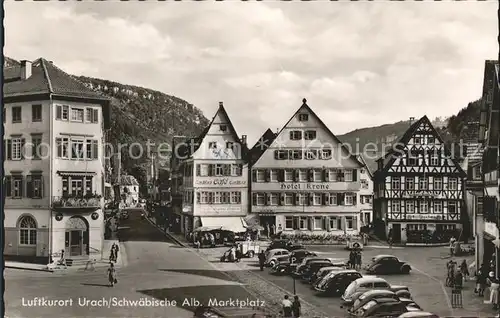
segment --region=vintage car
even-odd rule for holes
[[[273,240],[268,247],[267,246],[266,252],[274,249],[286,249],[286,247],[292,244],[289,240]]]
[[[351,314],[356,317],[397,317],[405,313],[416,310],[408,307],[403,302],[395,300],[391,298],[380,298],[378,299],[374,299],[365,304],[362,308],[358,309],[355,313]]]
[[[347,269],[347,261],[338,261],[330,260],[331,264],[331,265],[326,267],[322,267],[318,270],[310,277],[309,282],[312,284],[316,282],[320,274],[320,271],[324,268],[336,268],[341,270],[346,269]],[[322,276],[327,275],[322,273],[321,273]]]
[[[405,313],[404,313],[397,317],[400,318],[438,318],[440,317],[436,314],[430,313],[431,312],[419,311],[413,311]]]
[[[389,290],[372,290],[364,293],[359,297],[355,301],[352,307],[348,308],[348,312],[355,313],[371,300],[383,298],[388,299],[393,299],[396,301],[400,301],[404,303],[408,306],[417,308],[419,310],[421,309],[412,299],[408,298],[401,298],[395,293]]]
[[[302,262],[303,259],[310,256],[317,256],[317,254],[304,249],[296,249],[298,250],[293,250],[289,256],[289,260],[291,264],[295,263],[299,263]]]
[[[391,285],[384,279],[379,277],[373,276],[367,277],[365,276],[354,281],[349,285],[342,296],[342,307],[347,307],[351,306],[359,296],[367,291],[377,289],[381,289],[390,290],[398,294],[398,292],[402,290],[409,291],[408,287],[404,286]]]
[[[354,281],[362,277],[360,273],[355,270],[351,269],[345,269],[347,270],[334,271],[330,273],[324,277],[319,282],[315,284],[314,288],[318,294],[327,296],[331,296],[338,295],[342,294],[349,285]]]
[[[405,262],[401,261],[396,257],[391,255],[378,255],[373,258],[371,263],[367,265],[366,270],[367,273],[376,275],[385,274],[409,274],[411,270],[411,266]]]
[[[278,257],[283,256],[287,256],[291,253],[288,250],[284,249],[274,249],[267,252],[266,257],[265,265],[271,267],[272,267],[279,262],[278,259]]]
[[[318,283],[325,277],[329,274],[333,272],[337,272],[342,271],[346,269],[345,267],[329,266],[328,267],[324,267],[318,270],[318,272],[314,275],[315,277],[314,282],[312,279],[311,282],[311,288],[314,289],[314,286]]]
[[[332,266],[332,262],[329,260],[317,260],[309,263],[302,271],[301,280],[304,282],[310,282],[314,278],[313,277],[319,270],[320,269],[324,267]]]
[[[318,256],[311,256],[303,259],[301,263],[297,266],[296,267],[295,271],[292,274],[292,276],[297,277],[297,278],[302,276],[302,272],[309,263],[313,261],[321,260],[332,261],[332,263],[333,263],[332,259]]]

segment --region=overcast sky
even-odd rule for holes
[[[5,54],[11,58],[33,60],[41,56],[51,61],[69,73],[101,78],[154,89],[182,98],[200,108],[209,120],[222,100],[239,134],[247,134],[252,144],[266,128],[278,129],[285,124],[304,98],[336,135],[358,128],[380,125],[426,114],[431,117],[452,115],[480,96],[485,59],[497,59],[497,2],[350,2],[217,2],[148,2],[134,3],[112,2],[73,3],[63,2],[10,2],[5,2]]]

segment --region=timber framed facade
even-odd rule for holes
[[[447,148],[428,118],[424,116],[410,126],[405,134],[387,155],[378,160],[378,168],[374,176],[374,205],[375,212],[374,217],[376,230],[380,236],[391,236],[394,243],[419,243],[446,242],[453,236],[459,235],[464,223],[468,221],[465,211],[464,199],[466,174]]]

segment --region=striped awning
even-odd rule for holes
[[[95,176],[96,174],[96,172],[91,172],[73,171],[58,171],[57,173],[61,176],[81,177],[90,176]]]

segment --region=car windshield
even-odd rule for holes
[[[356,282],[352,282],[347,288],[345,291],[344,295],[347,296],[348,296],[353,293],[357,285]]]

